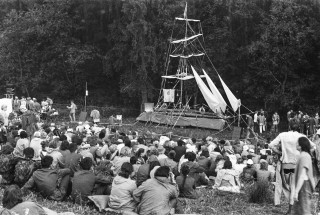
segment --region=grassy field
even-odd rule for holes
[[[252,215],[250,214],[259,215],[280,214],[284,214],[289,205],[285,203],[280,207],[275,207],[271,204],[253,204],[248,202],[247,194],[232,194],[219,191],[215,191],[212,189],[206,188],[202,188],[197,191],[200,197],[196,200],[184,199],[179,199],[179,208],[183,208],[178,212],[181,214],[197,214],[210,215],[214,214],[223,215]],[[49,208],[58,212],[73,212],[80,215],[87,215],[91,214],[93,215],[108,214],[115,215],[118,213],[99,213],[94,207],[84,206],[74,204],[70,201],[64,202],[60,202],[52,201],[44,199],[40,196],[33,194],[31,194],[25,197],[26,200],[34,201],[43,206]],[[2,188],[0,191],[0,197],[4,193]]]

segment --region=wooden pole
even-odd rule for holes
[[[87,90],[87,81],[86,83],[85,96],[85,105],[84,110],[86,113],[86,104]]]
[[[239,106],[238,111],[238,127],[240,127],[240,119],[241,121],[240,108],[242,106]]]

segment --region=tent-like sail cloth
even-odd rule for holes
[[[213,83],[211,79],[203,69],[204,76],[205,76],[210,89],[211,89],[212,94],[216,97],[219,102],[220,105],[219,106],[223,113],[225,112],[227,105],[225,101],[219,91],[216,87],[214,83]]]
[[[218,100],[217,99],[212,93],[206,85],[202,80],[201,78],[192,66],[191,66],[194,76],[195,79],[203,96],[211,110],[216,113],[216,112],[220,112],[219,105],[220,105]]]
[[[227,86],[222,79],[218,73],[218,75],[220,80],[223,86],[224,90],[225,91],[230,103],[232,108],[233,108],[233,109],[235,113],[240,106],[240,100],[239,100],[235,97],[231,91]]]

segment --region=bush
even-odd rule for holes
[[[272,203],[273,201],[273,197],[272,184],[266,181],[261,181],[263,182],[257,182],[253,185],[249,187],[247,187],[246,192],[248,196],[248,199],[250,203]]]

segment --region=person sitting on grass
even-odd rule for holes
[[[16,157],[23,157],[23,150],[29,146],[29,144],[28,135],[26,131],[22,130],[19,135],[20,137],[17,142],[14,150],[13,153]]]
[[[62,201],[66,195],[66,191],[68,190],[70,169],[56,169],[52,167],[53,162],[53,158],[50,156],[45,156],[41,161],[42,168],[34,172],[32,176],[28,181],[22,188],[22,190],[24,193],[28,190],[30,190],[35,187],[40,193],[43,197],[52,200],[58,201]]]
[[[92,195],[93,190],[96,182],[96,177],[94,173],[90,170],[93,164],[92,158],[86,157],[81,160],[80,164],[81,170],[74,173],[74,176],[72,180],[72,191],[71,195],[73,200],[77,203],[80,204],[88,201],[88,196]]]
[[[41,168],[41,164],[40,161],[37,161],[33,160],[34,156],[34,152],[33,148],[29,147],[25,149],[24,148],[23,154],[24,152],[24,158],[21,158],[18,162],[15,167],[14,182],[20,187],[21,187],[29,180],[32,175],[34,171]]]
[[[272,174],[269,170],[268,172],[268,164],[266,160],[262,159],[260,161],[260,168],[261,169],[257,170],[257,182],[263,182],[261,181],[267,182],[271,182],[272,180]]]
[[[190,171],[189,175],[195,179],[196,186],[206,185],[208,184],[208,180],[207,180],[205,175],[204,173],[205,169],[199,165],[200,164],[195,161],[196,159],[196,154],[192,152],[188,152],[188,161],[182,164],[181,167],[181,168],[186,165],[189,167]]]
[[[3,207],[4,208],[0,209],[0,214],[7,215],[47,215],[52,215],[56,214],[59,215],[59,213],[55,213],[57,212],[51,210],[36,203],[28,201],[23,201],[22,197],[23,197],[21,189],[16,185],[9,185],[5,190],[3,195],[2,202]],[[67,213],[69,215],[73,215],[72,211]]]
[[[226,160],[224,164],[223,169],[219,170],[215,181],[214,188],[216,188],[220,190],[225,191],[237,193],[240,193],[240,179],[239,181],[240,172],[236,170],[232,169],[232,163],[230,160]]]
[[[196,199],[197,197],[197,196],[195,192],[196,185],[195,187],[195,182],[194,178],[189,176],[190,171],[189,167],[185,165],[181,169],[181,175],[176,178],[176,181],[179,187],[179,191],[180,191],[179,197],[185,198]]]
[[[253,162],[250,158],[247,162],[247,166],[243,168],[243,171],[241,175],[241,179],[242,183],[249,185],[254,183],[254,182],[257,178],[257,174],[256,170],[253,166]]]
[[[55,168],[64,168],[65,165],[63,156],[60,151],[59,152],[58,145],[59,140],[57,137],[49,142],[49,148],[47,148],[47,155],[52,157],[53,159],[52,167]]]
[[[168,214],[173,211],[176,206],[179,193],[179,189],[175,182],[173,173],[170,172],[170,168],[166,166],[161,166],[163,167],[159,167],[155,173],[155,178],[149,179],[141,185],[135,190],[133,192],[133,197],[136,202],[138,202],[137,213],[141,215],[158,214]]]
[[[2,145],[2,149],[0,152],[0,170],[1,180],[1,184],[9,184],[13,183],[14,179],[14,176],[15,166],[17,163],[19,159],[13,155],[14,148],[10,145],[4,145],[3,147]]]
[[[81,155],[77,153],[77,147],[76,143],[70,143],[69,146],[70,154],[67,154],[65,158],[65,167],[70,169],[70,177],[73,177],[75,172],[79,170],[79,164],[82,157]]]
[[[115,177],[113,181],[112,186],[109,202],[108,204],[110,208],[118,210],[127,211],[134,211],[137,205],[133,198],[133,191],[138,188],[137,187],[135,181],[131,180],[130,177],[132,175],[133,171],[133,167],[130,163],[126,162],[122,164],[119,174]]]

